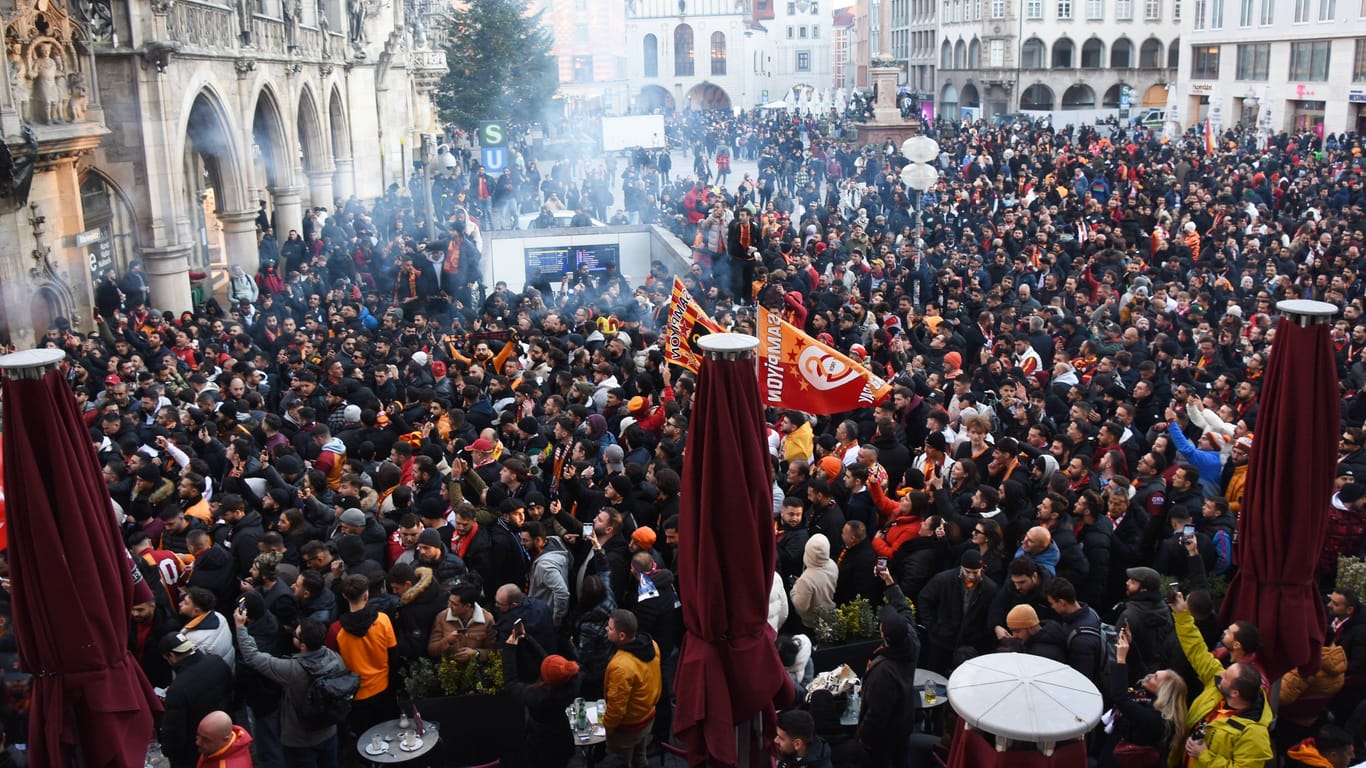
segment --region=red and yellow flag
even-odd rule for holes
[[[828,415],[874,406],[888,396],[892,388],[889,383],[874,375],[847,356],[816,340],[783,319],[780,313],[760,307],[758,329],[760,339],[758,380],[763,405],[794,409],[818,415]]]
[[[695,372],[699,370],[701,359],[694,348],[697,339],[710,333],[721,333],[725,330],[708,316],[686,288],[680,278],[675,277],[664,329],[664,355],[667,362],[681,366]]]
[[[1213,128],[1211,120],[1207,117],[1204,126],[1204,138],[1205,150],[1207,154],[1213,154],[1215,150],[1215,140]]]

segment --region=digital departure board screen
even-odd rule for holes
[[[527,285],[545,286],[552,282],[560,282],[566,273],[576,271],[582,266],[587,266],[590,272],[596,275],[606,270],[608,266],[619,267],[619,244],[608,243],[591,245],[524,248]]]

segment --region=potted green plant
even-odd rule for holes
[[[816,647],[811,656],[817,672],[833,669],[842,664],[848,664],[860,676],[880,641],[878,610],[863,596],[842,605],[818,610],[812,639]]]
[[[438,661],[425,658],[413,661],[400,669],[400,677],[418,712],[425,721],[439,723],[442,732],[448,734],[478,734],[477,738],[444,739],[445,759],[453,764],[481,764],[509,758],[511,746],[516,745],[522,717],[514,701],[504,693],[502,654],[493,651],[481,659],[477,657],[465,662],[446,657]]]

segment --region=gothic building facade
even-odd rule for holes
[[[155,308],[177,312],[191,308],[195,282],[210,292],[232,264],[257,269],[257,212],[263,201],[280,240],[300,225],[309,206],[334,207],[338,201],[375,199],[391,184],[403,185],[421,134],[439,132],[427,94],[446,70],[444,53],[427,47],[424,21],[405,0],[0,0],[8,63],[0,96],[0,128],[7,152],[0,151],[0,342],[28,347],[60,316],[76,330],[91,330],[94,287],[106,268],[122,276],[135,260],[143,265]]]

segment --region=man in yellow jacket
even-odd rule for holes
[[[1208,649],[1187,607],[1184,595],[1178,593],[1171,607],[1176,631],[1187,659],[1204,686],[1188,710],[1186,725],[1189,736],[1185,744],[1186,766],[1201,768],[1217,766],[1221,768],[1260,768],[1273,758],[1268,726],[1272,718],[1272,710],[1263,694],[1261,673],[1250,663],[1233,663],[1226,670]]]
[[[619,755],[633,768],[647,768],[646,751],[655,716],[655,708],[662,692],[662,679],[658,645],[645,633],[639,633],[637,618],[629,610],[612,611],[606,627],[608,638],[617,648],[606,669],[604,679],[606,710],[600,717],[606,732],[606,753]]]

